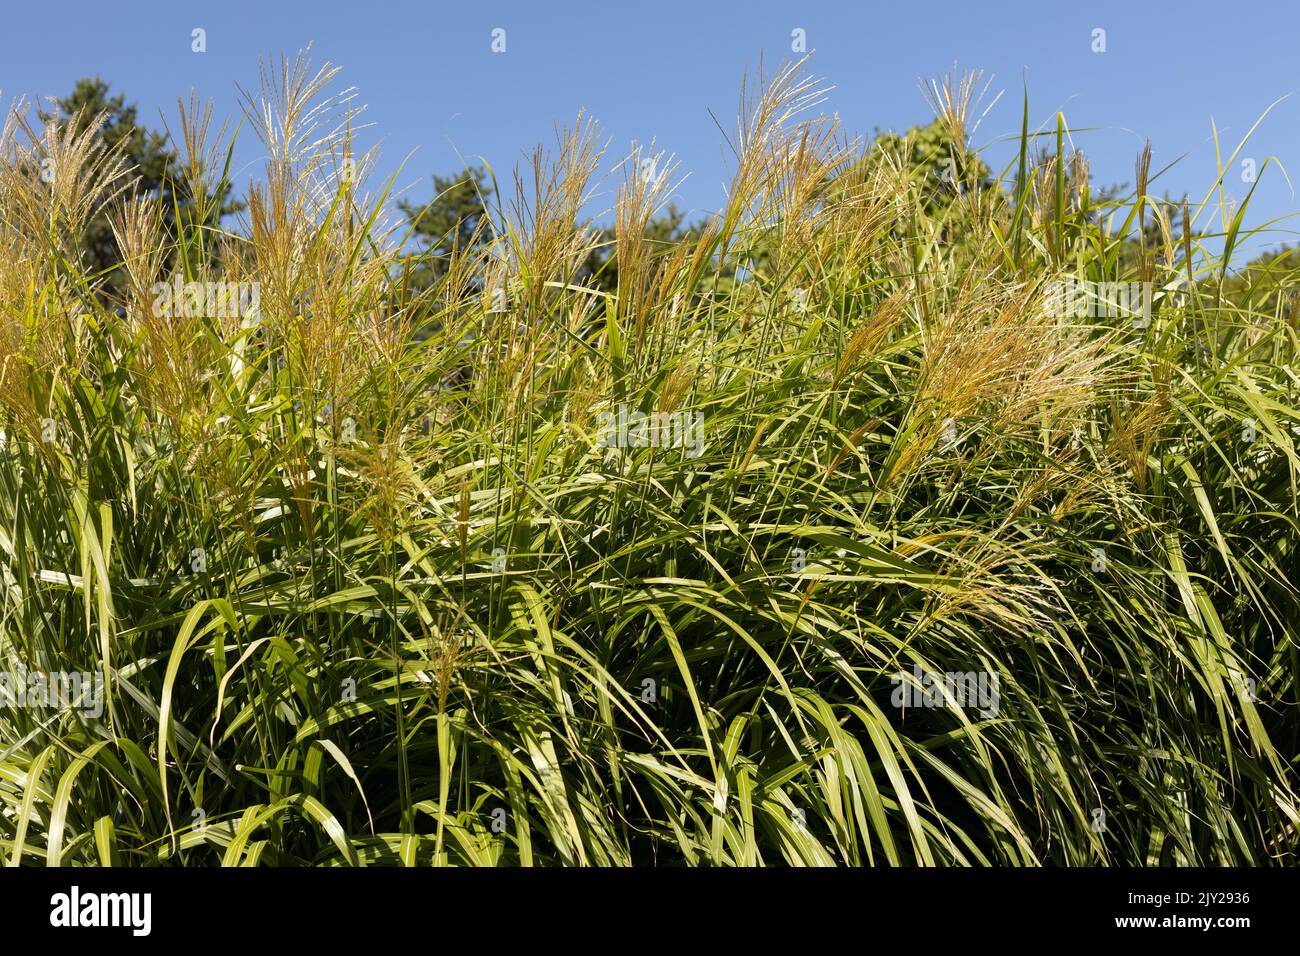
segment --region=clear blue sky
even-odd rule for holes
[[[101,2],[7,3],[0,38],[0,91],[37,96],[65,93],[80,76],[99,74],[136,102],[148,123],[192,88],[215,101],[219,115],[237,115],[237,85],[255,86],[259,55],[296,52],[311,40],[315,59],[343,66],[342,84],[357,87],[384,155],[379,171],[388,174],[414,149],[399,178],[413,200],[429,197],[429,174],[459,168],[458,155],[484,157],[503,173],[534,143],[551,141],[553,121],[570,121],[582,106],[601,121],[616,154],[653,137],[693,174],[677,195],[684,208],[707,210],[719,205],[728,161],[709,109],[731,130],[741,78],[763,53],[770,64],[790,55],[791,29],[805,29],[814,72],[836,86],[829,105],[854,133],[870,134],[875,127],[902,129],[931,118],[916,79],[940,75],[956,60],[995,76],[991,93],[1006,91],[976,136],[982,143],[1019,132],[1022,76],[1029,81],[1031,124],[1049,126],[1061,108],[1093,161],[1094,182],[1132,182],[1134,159],[1145,137],[1154,143],[1154,168],[1189,153],[1154,189],[1200,199],[1216,171],[1210,121],[1217,121],[1226,155],[1272,101],[1299,87],[1300,9],[1295,3],[1125,2],[852,2],[802,3],[761,0],[621,2],[317,2]],[[1260,166],[1274,156],[1300,184],[1300,96],[1277,106],[1244,152]],[[1248,223],[1293,214],[1299,203],[1285,179],[1270,167],[1255,193]],[[1287,219],[1264,246],[1296,241],[1297,223]],[[1240,199],[1247,191],[1238,167],[1227,177],[1226,191]],[[253,138],[245,136],[237,159],[246,165],[258,157]],[[207,53],[191,53],[192,28],[207,30]],[[507,30],[507,53],[491,53],[491,30]],[[1106,53],[1092,53],[1092,30],[1106,30]]]

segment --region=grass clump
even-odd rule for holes
[[[815,111],[824,91],[793,65],[747,88],[735,137],[735,171],[722,208],[676,243],[646,238],[676,174],[662,156],[624,164],[613,217],[614,288],[582,281],[598,233],[581,220],[604,156],[597,128],[584,117],[524,165],[485,242],[453,249],[432,286],[418,288],[384,189],[366,190],[367,159],[352,158],[353,105],[328,93],[332,73],[299,59],[268,70],[246,117],[269,157],[237,230],[213,229],[210,205],[225,193],[231,147],[198,104],[181,111],[185,215],[173,236],[155,199],[118,200],[120,168],[56,123],[37,133],[15,109],[0,134],[0,403],[5,440],[0,466],[0,670],[12,675],[0,712],[0,852],[10,864],[868,865],[1295,864],[1297,848],[1296,329],[1288,274],[1236,281],[1225,257],[1245,238],[1235,217],[1216,235],[1191,228],[1209,206],[1172,206],[1149,195],[1146,172],[1130,195],[1098,199],[1065,135],[1023,135],[1013,168],[992,176],[964,150],[975,80],[956,76],[930,90],[953,149],[945,178],[916,171],[903,144],[865,150]],[[82,227],[110,207],[130,292],[117,298],[79,265]],[[1145,283],[1146,311],[1104,306],[1117,284]],[[1062,307],[1062,286],[1103,290],[1084,308]],[[75,673],[103,698],[54,692]]]

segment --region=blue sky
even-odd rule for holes
[[[1176,2],[849,2],[550,2],[264,2],[181,3],[173,2],[11,4],[0,37],[0,89],[5,96],[62,94],[81,76],[99,74],[136,102],[150,124],[192,88],[214,101],[219,115],[238,116],[237,84],[255,86],[259,56],[296,52],[311,41],[314,59],[342,66],[341,85],[357,87],[373,127],[365,135],[382,147],[381,174],[395,172],[413,200],[430,196],[429,175],[459,168],[458,155],[486,158],[502,175],[536,142],[551,142],[554,121],[569,122],[583,106],[601,122],[615,155],[653,138],[692,174],[677,194],[684,209],[707,210],[719,205],[729,160],[710,110],[730,133],[742,76],[764,55],[770,64],[790,55],[791,30],[806,30],[812,72],[836,86],[828,105],[854,134],[914,125],[930,118],[917,78],[941,75],[955,60],[994,76],[989,98],[1006,90],[976,134],[980,145],[1019,132],[1022,78],[1029,83],[1031,125],[1052,126],[1060,108],[1093,164],[1094,182],[1132,182],[1134,160],[1145,138],[1153,142],[1155,169],[1188,153],[1153,189],[1200,199],[1216,174],[1211,122],[1217,123],[1226,156],[1270,104],[1300,86],[1294,63],[1300,40],[1300,6]],[[1300,179],[1300,96],[1276,106],[1242,154],[1261,168],[1270,155]],[[1246,221],[1256,225],[1300,209],[1288,181],[1272,166],[1261,177]],[[1297,241],[1297,223],[1288,218],[1253,248]],[[1224,182],[1228,196],[1245,197],[1239,160]],[[244,136],[236,159],[247,168],[259,156],[253,138]],[[207,53],[191,53],[191,29],[206,29]],[[491,30],[506,29],[506,53],[491,52]],[[1106,30],[1106,53],[1091,51],[1096,28]],[[1009,147],[993,145],[991,160],[1007,157]]]

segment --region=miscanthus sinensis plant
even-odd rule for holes
[[[229,231],[203,226],[229,169],[230,142],[193,101],[175,126],[189,214],[166,218],[151,198],[121,201],[122,164],[56,121],[38,131],[15,106],[0,132],[0,573],[0,855],[11,864],[232,865],[1295,864],[1297,848],[1297,330],[1290,275],[1233,276],[1226,265],[1243,236],[1239,209],[1153,198],[1148,153],[1130,194],[1099,201],[1065,127],[1023,135],[1012,166],[986,179],[969,149],[970,78],[929,87],[953,153],[940,171],[911,169],[901,149],[864,149],[819,110],[824,91],[795,64],[746,88],[734,137],[734,174],[720,210],[675,244],[645,238],[677,175],[667,157],[636,154],[613,173],[616,287],[603,289],[582,271],[601,235],[582,220],[606,157],[596,126],[582,118],[492,196],[492,239],[454,252],[435,287],[416,289],[387,190],[351,150],[356,107],[302,57],[267,69],[245,120],[269,158]],[[110,209],[131,292],[118,302],[79,263],[79,231],[102,208]]]

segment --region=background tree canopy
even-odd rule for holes
[[[84,131],[102,115],[99,137],[103,149],[117,153],[125,160],[130,181],[122,198],[150,196],[159,200],[166,234],[175,237],[177,217],[189,215],[193,208],[187,198],[175,185],[181,181],[180,159],[167,134],[150,129],[139,122],[137,106],[127,103],[124,94],[110,95],[110,84],[99,77],[79,79],[70,95],[54,100],[54,110],[39,112],[42,123],[70,124],[77,133]],[[119,268],[122,257],[110,223],[110,211],[106,208],[100,210],[90,221],[82,238],[82,263],[89,276],[102,276],[105,282],[104,292],[111,298],[121,294],[124,278]],[[223,183],[206,226],[217,227],[221,218],[242,208],[242,204],[229,201],[231,184]]]

